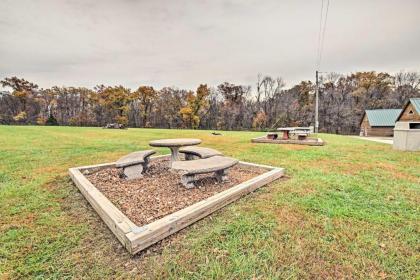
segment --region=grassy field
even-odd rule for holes
[[[348,278],[370,279],[387,278],[412,279],[420,276],[420,153],[393,151],[391,146],[342,136],[321,135],[328,143],[324,148],[292,145],[252,144],[249,139],[263,134],[252,132],[223,132],[223,136],[213,136],[207,131],[142,129],[116,130],[104,130],[99,128],[31,127],[0,126],[0,279],[17,278],[107,278],[236,279],[307,279]],[[71,167],[112,161],[129,152],[148,148],[148,140],[175,137],[200,137],[206,145],[242,160],[287,168],[287,179],[276,182],[242,199],[186,229],[145,253],[131,257],[102,222],[69,179],[67,169]],[[168,153],[167,149],[159,149],[159,153]]]

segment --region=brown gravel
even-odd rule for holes
[[[218,183],[214,178],[208,177],[212,174],[205,174],[198,176],[199,180],[196,183],[197,188],[187,189],[180,184],[180,175],[170,170],[168,159],[158,159],[151,162],[148,169],[143,178],[128,181],[120,177],[121,171],[116,168],[107,168],[85,176],[96,187],[118,208],[132,221],[139,226],[147,224],[211,196],[266,172],[266,170],[260,168],[237,165],[229,169],[228,182]]]

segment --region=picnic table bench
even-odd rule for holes
[[[296,127],[292,132],[292,134],[296,135],[298,138],[298,140],[304,140],[309,136],[310,132],[310,128],[308,127]]]
[[[219,156],[213,156],[208,158],[195,160],[181,161],[177,161],[172,163],[172,169],[180,171],[182,175],[181,180],[182,184],[187,188],[191,188],[195,187],[194,183],[195,179],[195,175],[201,174],[212,173],[214,172],[216,177],[219,182],[227,180],[227,169],[237,164],[238,160],[229,157]]]
[[[278,134],[274,132],[270,132],[266,134],[268,135],[266,136],[268,139],[275,140],[278,138]]]
[[[208,158],[213,156],[222,155],[222,153],[214,149],[210,148],[194,146],[186,146],[188,147],[184,147],[180,148],[179,152],[185,154],[185,159],[188,160],[193,160],[195,156],[204,159],[204,158]]]
[[[155,150],[147,150],[141,151],[134,152],[122,157],[116,161],[116,168],[122,168],[124,174],[128,180],[136,179],[142,177],[142,173],[147,170],[148,165],[149,161],[149,157],[154,154],[155,154]]]
[[[298,140],[305,140],[308,136],[310,134],[306,133],[295,133],[296,136],[297,134]]]

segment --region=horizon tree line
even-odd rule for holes
[[[121,85],[113,86],[98,85],[91,89],[83,87],[60,87],[56,86],[46,89],[39,88],[39,86],[22,78],[8,77],[0,81],[1,85],[10,91],[0,91],[0,124],[62,125],[69,126],[104,126],[109,123],[117,123],[130,127],[181,128],[231,130],[265,130],[283,126],[308,126],[314,124],[314,98],[315,84],[310,81],[302,81],[286,90],[283,78],[258,74],[255,89],[249,85],[238,85],[227,82],[222,83],[215,87],[210,87],[206,84],[200,84],[195,91],[169,87],[157,89],[149,85],[141,85],[135,91]],[[360,120],[365,109],[392,108],[401,108],[410,97],[420,97],[420,74],[416,72],[399,72],[393,75],[387,73],[370,71],[353,73],[346,75],[331,73],[322,77],[320,82],[319,109],[320,132],[343,134],[353,134],[358,132]]]

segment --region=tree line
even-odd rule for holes
[[[254,87],[247,85],[238,85],[226,82],[214,87],[202,84],[194,91],[170,87],[156,88],[144,84],[134,91],[121,85],[111,86],[99,85],[91,89],[83,87],[52,87],[44,90],[36,84],[21,78],[13,77],[4,78],[0,83],[8,91],[0,91],[0,124],[24,124],[82,126],[104,126],[110,123],[116,123],[131,127],[180,128],[234,130],[263,130],[286,126],[311,126],[314,122],[315,84],[310,81],[303,81],[286,90],[283,78],[266,75],[258,75]],[[320,131],[343,134],[353,134],[358,132],[360,120],[365,109],[390,108],[401,108],[410,97],[420,97],[420,74],[416,72],[400,72],[393,75],[386,73],[370,72],[358,72],[345,75],[331,73],[323,76],[320,81],[319,108]]]

